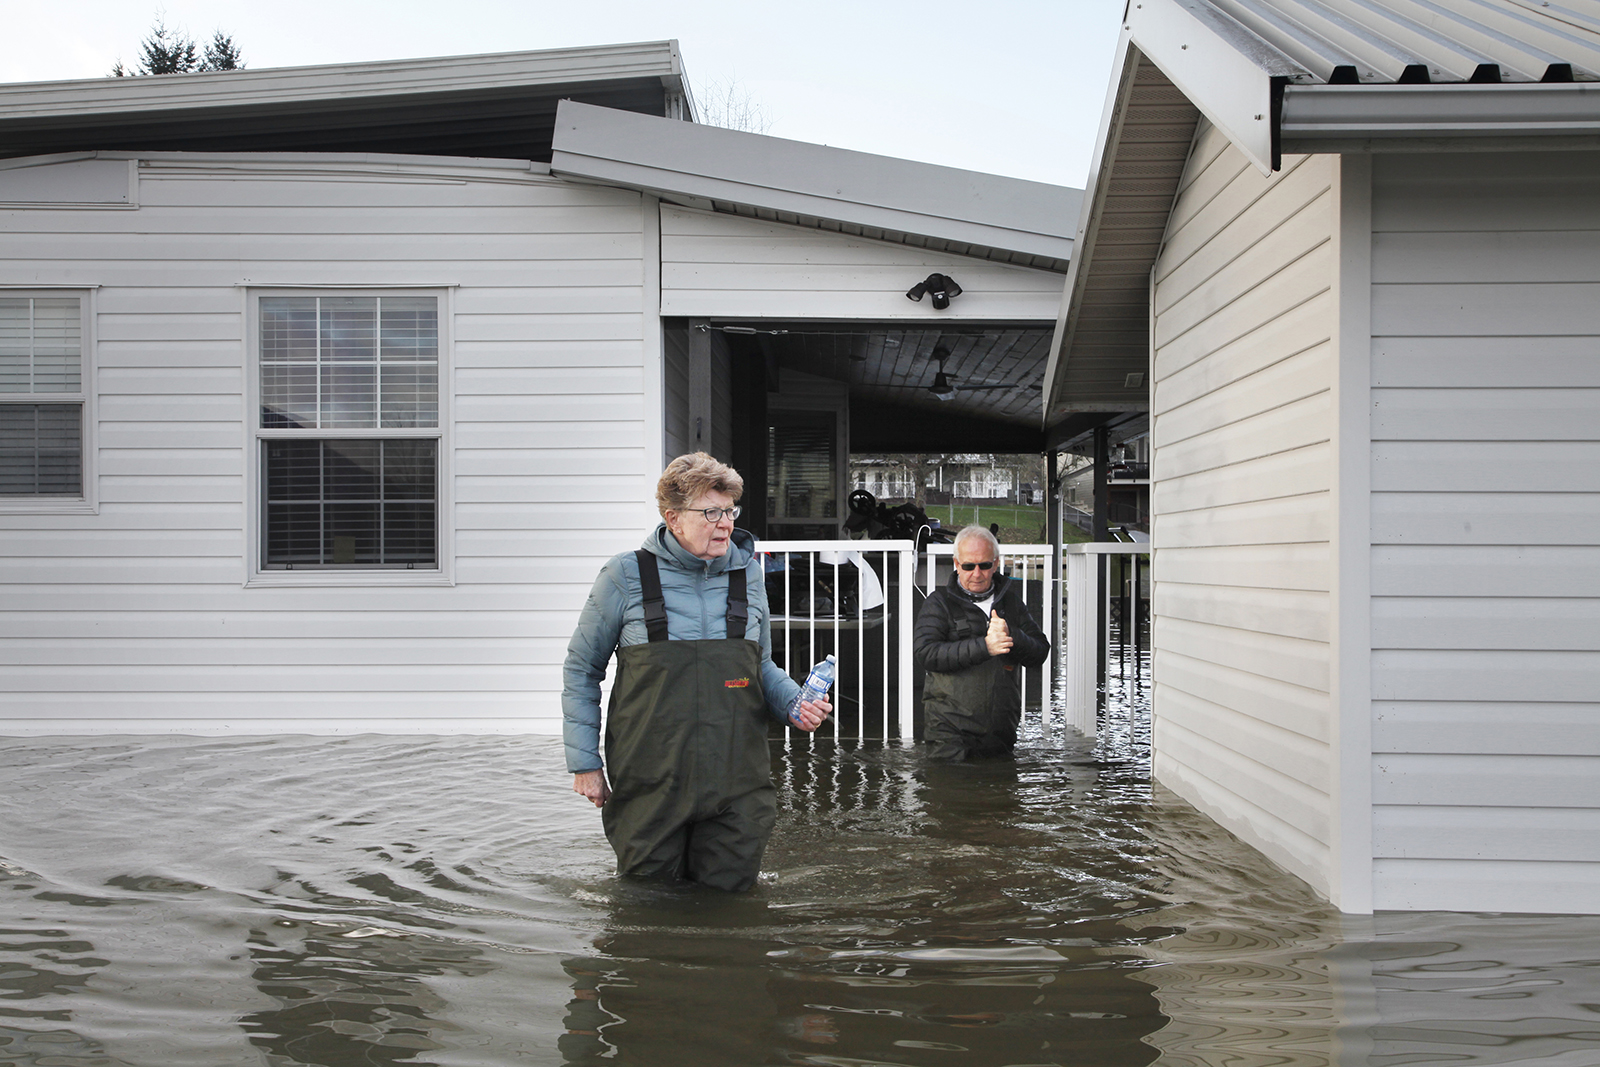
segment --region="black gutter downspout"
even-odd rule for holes
[[[1289,82],[1288,76],[1275,75],[1270,77],[1270,154],[1271,171],[1276,172],[1281,171],[1281,128],[1285,90]]]
[[[1054,647],[1059,650],[1063,647],[1064,633],[1063,622],[1065,593],[1061,494],[1060,453],[1052,444],[1046,451],[1046,514],[1047,540],[1055,560],[1054,583],[1055,594],[1048,606],[1051,639]],[[1052,695],[1056,697],[1053,680],[1045,679]]]
[[[1109,427],[1101,424],[1093,430],[1093,511],[1091,539],[1095,542],[1109,542]],[[1096,598],[1097,668],[1097,690],[1103,694],[1107,678],[1109,637],[1108,596],[1110,571],[1108,554],[1096,554],[1094,565],[1096,578],[1093,586]]]
[[[1091,529],[1091,539],[1096,542],[1109,542],[1109,428],[1103,424],[1094,428],[1092,437],[1093,445],[1093,511]]]

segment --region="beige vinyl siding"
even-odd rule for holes
[[[1161,782],[1324,893],[1330,889],[1331,840],[1330,605],[1333,338],[1335,326],[1332,157],[1294,157],[1265,179],[1214,129],[1201,124],[1154,273],[1152,393],[1154,589],[1155,775]]]
[[[642,358],[641,202],[638,194],[560,182],[512,165],[475,161],[216,156],[158,158],[141,164],[137,210],[12,209],[0,221],[0,284],[96,284],[100,503],[98,515],[0,515],[0,733],[556,730],[561,661],[578,610],[603,559],[638,542],[651,511],[639,495],[659,444],[647,442]],[[254,364],[246,346],[247,294],[270,285],[353,287],[391,285],[445,291],[440,313],[449,317],[444,441],[450,585],[324,584],[319,574],[291,587],[248,587],[247,525],[261,520],[247,490],[256,447],[245,399]]]
[[[663,204],[661,208],[662,246],[662,315],[727,317],[914,319],[936,314],[942,319],[1019,319],[1055,321],[1063,289],[1061,274],[812,228]],[[915,303],[904,295],[913,285],[935,272],[951,275],[964,290],[944,311],[933,313],[929,297]]]
[[[1592,912],[1600,895],[1600,497],[1600,152],[1375,156],[1373,171],[1372,645],[1375,905],[1380,908]]]

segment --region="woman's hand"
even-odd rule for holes
[[[577,773],[573,777],[573,791],[585,797],[597,808],[602,807],[612,795],[603,770]]]
[[[797,717],[794,721],[799,728],[808,732],[814,732],[827,718],[832,710],[832,704],[825,699],[814,701],[804,701],[799,704],[797,710]]]

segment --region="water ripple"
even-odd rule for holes
[[[1600,920],[1551,917],[1408,915],[1349,920],[1144,776],[1142,742],[1133,724],[1092,744],[1033,731],[1014,760],[955,767],[928,765],[911,746],[823,742],[775,755],[781,817],[758,888],[737,897],[618,881],[594,811],[570,794],[554,738],[118,738],[0,740],[0,1064],[32,1067],[587,1064],[716,1067],[767,1063],[1003,1067],[1050,1064],[1143,1065],[1594,1063],[1600,995]]]

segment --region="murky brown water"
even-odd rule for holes
[[[927,766],[913,748],[842,744],[774,753],[783,809],[760,888],[743,897],[619,884],[594,811],[569,792],[554,738],[0,739],[0,1064],[61,1067],[629,1064],[647,1067],[796,1064],[826,1067],[1027,1065],[1522,1064],[1567,1067],[1600,1061],[1600,919],[1439,915],[1344,920],[1203,818],[1141,780],[1141,768],[1078,741],[1030,736],[1019,759],[966,767]]]

